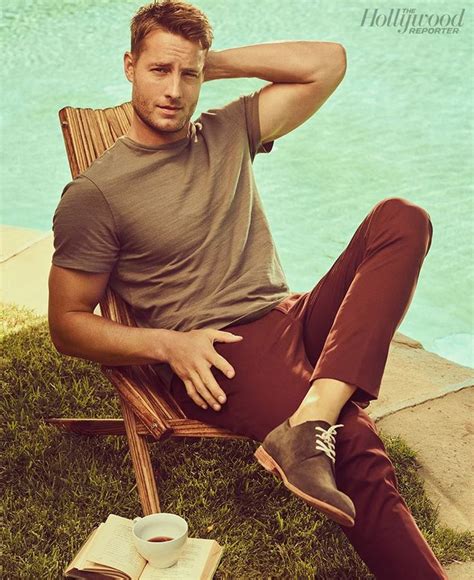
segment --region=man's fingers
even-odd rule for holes
[[[220,342],[235,342],[239,341],[243,339],[243,336],[234,334],[230,332],[217,330],[214,330],[213,339],[214,340],[216,340]]]
[[[203,381],[199,373],[194,371],[189,375],[197,391],[201,397],[205,399],[208,404],[213,407],[217,404],[221,408],[217,401],[213,396],[211,392],[207,386]]]
[[[213,365],[220,370],[229,378],[235,377],[235,372],[231,364],[216,351],[214,347],[210,348],[215,341],[226,342],[237,342],[243,339],[244,337],[230,332],[213,329],[189,330],[189,339],[192,344],[193,339],[196,345],[201,352],[200,356],[196,355],[194,361],[193,370],[186,372],[187,377],[185,381],[181,376],[186,388],[187,393],[194,402],[205,409],[209,405],[216,411],[221,410],[221,405],[225,403],[227,399],[225,392],[223,391],[214,377],[211,368]],[[211,341],[211,345],[207,342],[204,338]]]
[[[235,375],[235,371],[231,364],[214,349],[214,354],[213,352],[214,357],[211,363],[219,369],[223,374],[229,378],[233,378]],[[243,339],[244,337],[240,335],[236,335],[229,332],[216,330],[213,337],[213,341],[226,342],[237,342]]]
[[[209,390],[214,399],[213,407],[216,411],[220,409],[219,403],[224,404],[226,401],[226,397],[225,393],[219,385],[215,379],[209,367],[205,367],[200,372],[200,376],[205,386]]]
[[[205,401],[197,392],[191,380],[184,380],[183,378],[183,382],[186,388],[187,393],[193,401],[194,402],[199,406],[203,408],[207,408],[207,405]]]
[[[213,365],[221,371],[225,375],[229,378],[233,378],[235,375],[235,371],[231,364],[221,355],[216,351],[213,360],[211,361]]]

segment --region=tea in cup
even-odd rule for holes
[[[188,536],[188,526],[187,521],[175,514],[169,513],[157,513],[146,516],[134,518],[133,522],[132,535],[135,547],[142,557],[146,559],[153,568],[166,568],[175,564],[182,552]]]

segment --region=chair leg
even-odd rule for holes
[[[101,419],[93,418],[89,419],[85,418],[45,418],[44,422],[64,431],[71,432],[81,435],[95,436],[102,435],[106,436],[111,435],[125,435],[124,419],[117,419],[113,418],[109,419]]]
[[[123,418],[121,419],[112,418],[108,419],[94,418],[45,418],[43,422],[54,426],[59,429],[66,432],[72,432],[81,435],[93,436],[126,435],[126,432]],[[149,440],[156,441],[156,437],[152,436],[144,424],[137,424],[137,433],[140,435],[147,435]]]
[[[144,515],[161,512],[160,507],[157,487],[150,458],[146,436],[139,435],[137,432],[137,418],[131,409],[123,399],[119,396],[131,457],[136,477],[138,492]]]

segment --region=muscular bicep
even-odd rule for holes
[[[93,273],[67,268],[60,267],[53,264],[50,271],[49,280],[49,293],[48,316],[49,325],[52,338],[55,343],[66,323],[68,315],[72,313],[83,312],[92,313],[104,294],[109,280],[110,273]]]
[[[321,68],[313,82],[303,83],[272,83],[262,88],[259,101],[259,114],[261,139],[262,143],[270,142],[292,131],[316,113],[335,90],[344,77],[346,68],[345,48],[336,43],[324,43],[327,48],[327,65]]]

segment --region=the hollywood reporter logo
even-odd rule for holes
[[[439,13],[417,13],[415,8],[404,8],[390,9],[388,13],[384,12],[380,12],[378,8],[372,9],[366,8],[362,17],[361,27],[391,27],[396,28],[398,33],[403,34],[458,34],[463,24],[463,20],[465,9],[463,8],[459,14]]]

